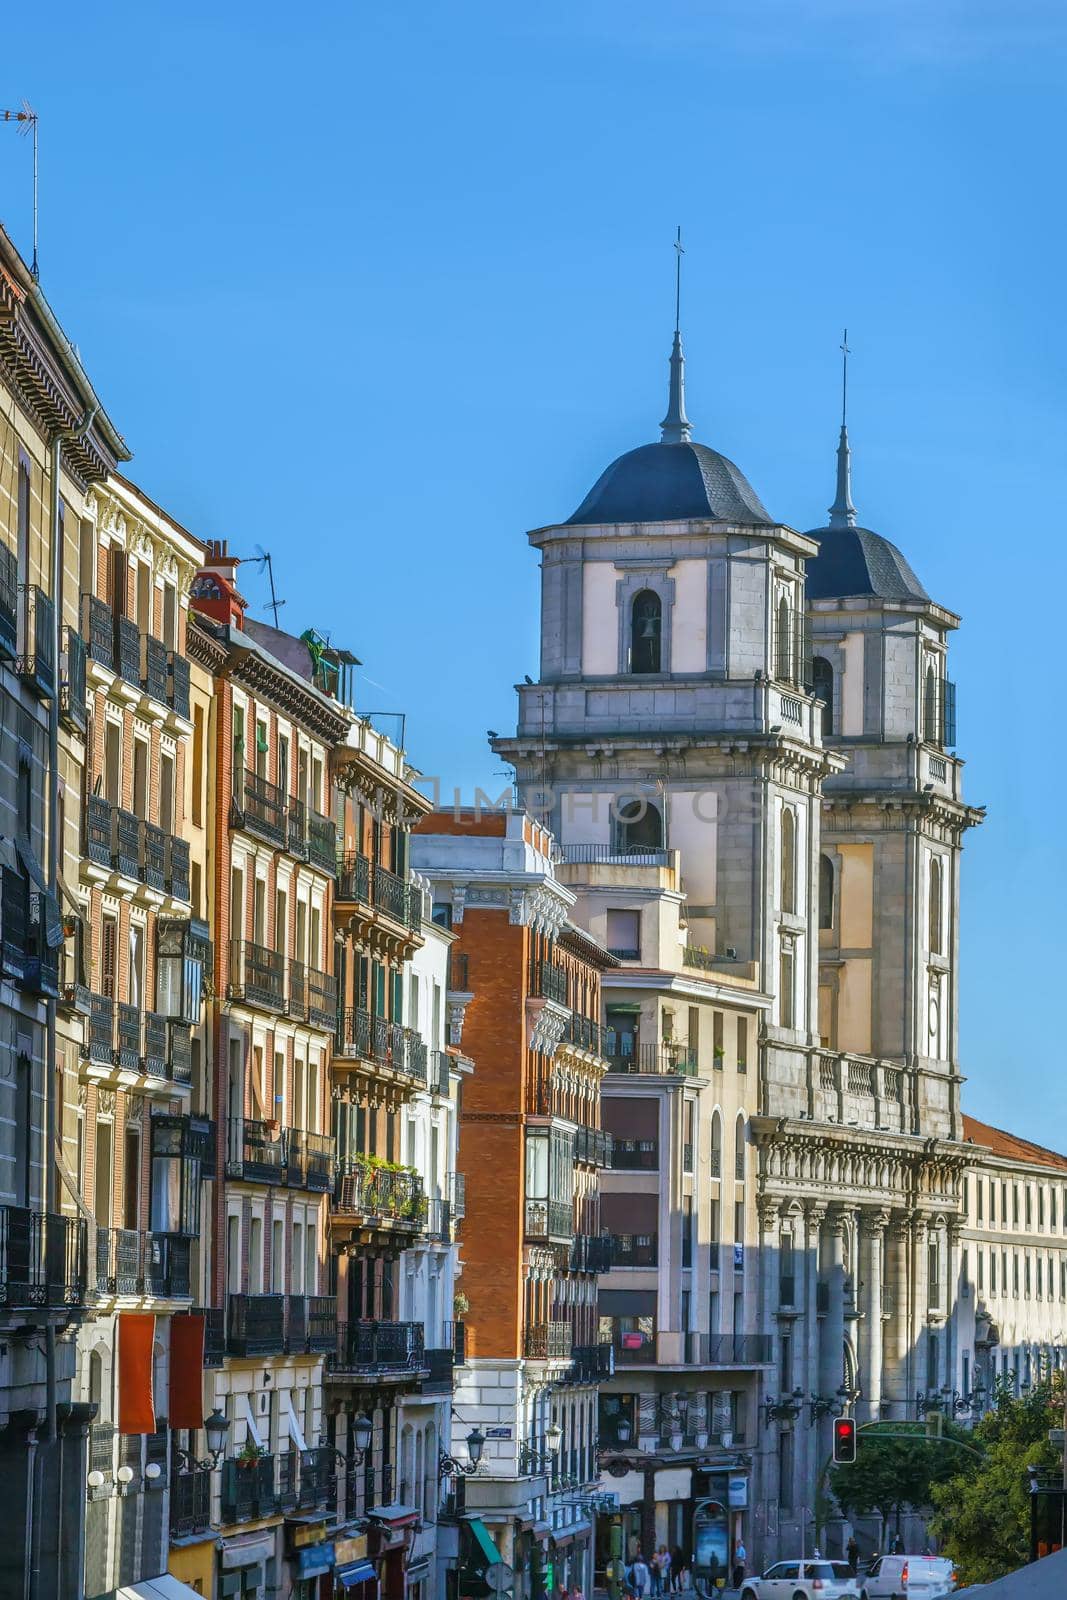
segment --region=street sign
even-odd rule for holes
[[[1049,1430],[1048,1435],[1049,1443],[1054,1447],[1063,1451],[1067,1437],[1063,1428],[1054,1428]]]

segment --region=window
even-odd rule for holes
[[[813,691],[816,698],[822,702],[821,719],[821,731],[824,737],[834,733],[834,675],[831,663],[825,657],[817,656],[813,660]]]
[[[990,1286],[990,1293],[994,1295],[997,1293],[997,1254],[995,1250],[991,1250],[989,1258]]]
[[[244,766],[245,752],[245,716],[243,706],[234,704],[232,716],[233,778],[236,787],[238,775]]]
[[[94,1192],[94,1213],[98,1227],[107,1228],[111,1225],[112,1209],[113,1148],[114,1125],[111,1120],[97,1117],[96,1126]]]
[[[1019,1255],[1016,1250],[1012,1255],[1012,1291],[1016,1298],[1019,1296],[1020,1279],[1019,1268]]]
[[[1028,1229],[1032,1224],[1032,1192],[1030,1184],[1025,1184],[1024,1189],[1025,1222]]]
[[[984,1266],[985,1252],[980,1249],[977,1252],[977,1288],[980,1293],[984,1291]]]
[[[123,1225],[127,1230],[137,1230],[140,1226],[140,1128],[135,1124],[127,1123],[124,1133],[124,1192]]]
[[[194,725],[193,734],[192,770],[192,820],[195,826],[199,827],[203,825],[204,817],[203,801],[204,781],[204,722],[203,707],[196,705],[193,714]]]
[[[721,1178],[722,1154],[722,1121],[720,1112],[717,1108],[713,1114],[711,1128],[710,1155],[710,1177],[715,1178]]]
[[[104,740],[104,797],[113,805],[119,805],[121,801],[122,786],[121,725],[109,718],[105,721]]]
[[[284,1258],[284,1226],[281,1219],[274,1219],[272,1223],[271,1278],[271,1289],[273,1293],[283,1293],[285,1289]]]
[[[159,826],[163,831],[174,834],[175,829],[174,798],[174,756],[163,751],[160,757],[159,788]]]
[[[995,1180],[991,1179],[989,1183],[989,1220],[992,1227],[996,1222],[996,1202],[997,1190]]]
[[[138,562],[136,569],[136,605],[138,626],[143,633],[152,633],[152,580],[151,573],[145,562]]]
[[[942,887],[942,864],[939,858],[931,857],[929,862],[928,891],[929,949],[932,954],[943,954],[942,930],[943,926]]]
[[[939,1341],[936,1333],[929,1331],[927,1337],[927,1363],[926,1386],[928,1390],[936,1390],[939,1386]]]
[[[983,1222],[984,1179],[980,1178],[976,1178],[976,1195],[977,1217],[978,1222]]]
[[[619,807],[615,821],[615,852],[624,855],[638,855],[652,851],[659,851],[665,848],[665,839],[662,815],[658,807],[643,796],[626,802]]]
[[[819,867],[819,929],[830,929],[834,928],[834,869],[831,857],[821,853]]]
[[[101,922],[101,945],[99,979],[101,996],[111,999],[116,999],[116,984],[115,980],[116,968],[118,922],[116,918],[110,915],[104,915]]]
[[[638,592],[632,603],[631,620],[630,671],[635,674],[660,673],[661,668],[662,603],[658,594],[646,588]]]
[[[941,1302],[940,1283],[940,1241],[935,1237],[929,1240],[927,1246],[928,1264],[928,1307],[933,1308],[939,1307]]]
[[[932,662],[927,667],[925,675],[924,694],[924,715],[923,719],[924,739],[930,743],[939,743],[939,728],[937,680]]]
[[[266,778],[269,749],[267,722],[257,719],[256,726],[255,770],[258,777]]]
[[[713,1029],[713,1066],[722,1070],[724,1059],[724,1014],[718,1010],[712,1013]]]
[[[1019,1197],[1019,1187],[1017,1183],[1012,1184],[1012,1214],[1013,1226],[1018,1227],[1020,1218]]]
[[[792,681],[792,658],[793,654],[792,621],[791,609],[786,596],[782,595],[778,602],[775,650],[775,676],[786,681]]]
[[[795,1006],[794,987],[795,955],[792,946],[783,946],[780,953],[779,992],[779,1015],[780,1027],[792,1029],[795,1025]]]
[[[259,1216],[253,1216],[250,1221],[249,1234],[249,1293],[260,1295],[263,1291],[263,1223]]]
[[[736,1044],[737,1072],[742,1073],[747,1073],[748,1049],[748,1019],[739,1016],[736,1025]]]
[[[746,1129],[743,1115],[738,1115],[735,1126],[735,1179],[741,1182],[745,1181],[746,1161]],[[739,1241],[743,1238],[743,1232],[735,1232],[735,1238]],[[741,1203],[743,1214],[743,1201]]]
[[[230,1214],[227,1219],[227,1280],[229,1293],[240,1293],[242,1285],[242,1263],[240,1247],[240,1218],[236,1215]]]
[[[164,644],[171,650],[177,649],[178,643],[177,621],[178,611],[177,591],[173,583],[165,582],[163,586],[162,623]]]
[[[609,909],[607,913],[607,946],[611,954],[620,959],[637,960],[640,956],[640,912],[633,910]]]
[[[796,812],[790,807],[783,807],[781,815],[780,836],[781,855],[780,859],[781,877],[780,892],[781,908],[783,912],[794,913],[796,909]]]

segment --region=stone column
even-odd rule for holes
[[[960,1304],[960,1244],[962,1232],[962,1222],[952,1218],[946,1226],[945,1241],[947,1273],[947,1294],[945,1336],[945,1372],[944,1381],[952,1391],[959,1387],[960,1375],[957,1370]]]
[[[843,1376],[844,1314],[844,1268],[843,1245],[845,1225],[845,1214],[835,1207],[828,1215],[828,1311],[823,1324],[823,1337],[820,1343],[819,1381],[821,1394],[827,1397],[833,1396],[841,1385]]]
[[[777,1202],[761,1199],[759,1206],[761,1249],[759,1268],[760,1296],[760,1325],[770,1344],[770,1366],[760,1377],[754,1398],[755,1411],[754,1426],[756,1436],[764,1446],[755,1457],[756,1475],[753,1492],[758,1502],[765,1508],[778,1502],[778,1485],[777,1430],[769,1425],[765,1428],[762,1401],[769,1395],[778,1395],[781,1387],[778,1377],[777,1318],[778,1299],[780,1214]]]
[[[778,1301],[779,1249],[779,1208],[776,1202],[761,1201],[759,1208],[759,1218],[761,1239],[759,1271],[760,1287],[760,1315],[763,1332],[772,1339],[771,1359],[774,1360],[773,1340],[777,1330],[776,1317]],[[711,1329],[713,1337],[718,1329]]]
[[[929,1225],[926,1217],[915,1217],[912,1222],[913,1258],[912,1283],[913,1288],[912,1349],[911,1379],[908,1398],[912,1403],[918,1390],[927,1390],[927,1338],[928,1288],[927,1251]]]
[[[861,1211],[862,1241],[866,1246],[867,1256],[862,1303],[863,1319],[860,1344],[859,1381],[867,1420],[879,1421],[882,1395],[883,1337],[882,1309],[883,1291],[885,1234],[890,1215],[886,1210]],[[857,1258],[862,1264],[862,1247],[857,1249]]]
[[[910,1308],[909,1281],[910,1228],[906,1217],[895,1213],[891,1218],[887,1241],[887,1277],[890,1295],[891,1311],[884,1333],[883,1356],[883,1394],[889,1401],[889,1415],[896,1421],[907,1417],[910,1345]]]
[[[803,1339],[796,1342],[803,1347],[796,1351],[795,1370],[797,1375],[795,1381],[804,1389],[805,1399],[818,1392],[821,1379],[819,1355],[820,1347],[817,1300],[823,1225],[827,1215],[827,1206],[809,1202],[805,1207],[804,1292],[804,1308]]]

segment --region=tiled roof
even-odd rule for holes
[[[627,452],[609,466],[568,521],[568,525],[650,522],[698,519],[743,524],[771,525],[773,521],[737,465],[712,449],[695,442],[649,444]]]
[[[1002,1130],[983,1123],[965,1114],[963,1118],[964,1138],[977,1144],[989,1147],[994,1155],[1014,1161],[1056,1168],[1067,1172],[1067,1157]]]
[[[808,531],[808,537],[819,541],[819,554],[807,563],[807,596],[809,600],[871,595],[890,601],[926,601],[929,596],[902,553],[888,540],[871,530],[860,527],[825,527]]]

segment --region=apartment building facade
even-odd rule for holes
[[[604,1053],[610,1067],[602,1085],[602,1121],[612,1140],[612,1166],[601,1175],[601,1224],[611,1241],[611,1269],[599,1282],[600,1339],[614,1348],[614,1376],[600,1387],[601,1489],[619,1500],[623,1550],[692,1547],[694,1510],[712,1500],[729,1510],[729,1538],[750,1538],[751,1452],[758,1441],[760,1376],[771,1363],[771,1340],[750,1330],[758,1323],[758,1265],[748,1244],[756,1232],[756,1161],[748,1122],[758,1106],[757,1041],[767,1006],[752,966],[725,960],[689,941],[679,852],[629,839],[602,846],[564,845],[558,874],[578,894],[573,914],[620,962],[603,980]],[[602,1521],[596,1565],[603,1574],[612,1554],[609,1525]]]
[[[64,1002],[62,986],[78,917],[76,843],[80,827],[87,713],[80,597],[83,523],[91,518],[91,493],[128,453],[33,275],[0,228],[0,702],[0,1440],[0,1478],[9,1533],[0,1552],[0,1589],[21,1595],[31,1570],[43,1597],[79,1594],[82,1586],[86,1443],[91,1414],[77,1382],[77,1332],[92,1298],[90,1224],[63,1144],[68,1106],[77,1105],[82,1010]],[[67,849],[76,857],[72,875],[63,857]]]
[[[455,935],[450,974],[451,1023],[476,1066],[464,1088],[460,1124],[468,1208],[463,1240],[466,1363],[456,1370],[456,1434],[482,1439],[479,1470],[451,1473],[452,1502],[463,1511],[459,1556],[461,1592],[487,1593],[485,1570],[501,1562],[510,1568],[515,1593],[535,1600],[562,1581],[591,1585],[596,1479],[597,1386],[610,1374],[611,1350],[599,1340],[595,1284],[609,1263],[599,1215],[599,1178],[609,1147],[600,1123],[600,1093],[604,1070],[599,1019],[601,976],[616,964],[603,948],[567,919],[575,898],[555,876],[553,839],[523,813],[462,814],[439,812],[421,822],[412,843],[414,865],[432,884],[434,916]]]

